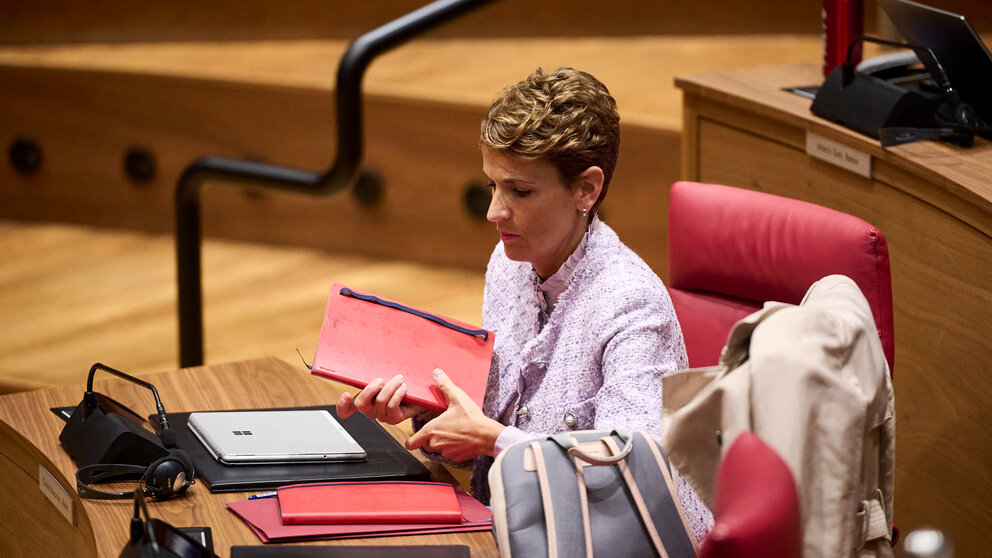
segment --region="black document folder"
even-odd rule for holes
[[[338,418],[334,405],[293,408],[300,410],[328,410],[368,454],[366,461],[264,465],[225,465],[216,460],[190,430],[186,422],[190,413],[167,413],[169,424],[176,433],[178,447],[189,453],[194,465],[197,479],[207,484],[211,492],[233,492],[266,490],[289,484],[311,482],[369,480],[430,480],[430,472],[385,430],[377,422],[358,413],[346,419]],[[150,421],[155,425],[156,417],[150,416]],[[285,408],[265,410],[290,410]]]

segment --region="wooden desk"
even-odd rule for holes
[[[808,100],[781,90],[785,87],[818,84],[823,80],[817,64],[803,64],[701,75],[675,81],[684,93],[683,178],[739,186],[813,202],[859,216],[882,230],[889,244],[894,304],[895,338],[894,382],[897,418],[895,522],[905,533],[924,524],[933,524],[952,537],[959,556],[979,556],[988,552],[983,534],[991,524],[992,470],[992,347],[988,337],[992,329],[992,143],[979,139],[970,150],[930,140],[883,150],[876,141],[811,115]],[[813,133],[872,157],[873,178],[863,177],[805,154],[807,133]]]
[[[0,396],[0,556],[25,556],[39,553],[76,557],[117,556],[128,538],[128,523],[134,504],[130,501],[82,501],[75,494],[75,466],[59,445],[58,436],[64,423],[49,411],[49,407],[75,405],[81,398],[85,386],[72,386]],[[315,377],[277,358],[189,369],[144,376],[157,387],[168,412],[201,410],[319,405],[335,401],[341,389],[339,384]],[[196,484],[187,497],[148,505],[151,514],[176,526],[211,526],[217,556],[228,557],[231,545],[260,545],[257,538],[224,504],[247,498],[245,493],[211,494],[203,484]],[[498,553],[490,532],[471,533],[356,539],[303,544],[353,545],[358,544],[394,545],[461,544],[470,546],[473,557],[495,557]],[[144,415],[154,412],[153,400],[148,390],[111,377],[97,375],[96,388]],[[72,497],[75,508],[75,526],[67,522],[39,490],[39,464],[47,467]],[[438,478],[449,477],[441,466],[423,460]],[[386,427],[401,442],[407,436],[396,427]]]

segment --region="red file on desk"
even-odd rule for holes
[[[443,523],[433,524],[346,524],[324,525],[285,525],[280,515],[277,498],[264,498],[227,503],[228,508],[242,519],[263,543],[294,542],[314,540],[360,538],[401,535],[432,534],[480,531],[490,531],[492,527],[492,516],[491,511],[463,490],[455,489],[462,511],[462,521],[458,524]]]
[[[376,379],[388,380],[398,374],[402,374],[408,387],[404,402],[439,411],[447,409],[447,400],[433,381],[433,369],[440,368],[478,404],[482,406],[493,350],[494,334],[457,320],[427,313],[335,283],[330,293],[311,373],[362,388]]]
[[[462,510],[453,486],[441,483],[405,481],[383,482],[364,481],[293,485],[277,488],[277,494],[282,520],[285,525],[424,523],[448,523],[457,524],[462,522]]]

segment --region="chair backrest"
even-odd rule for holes
[[[802,554],[802,539],[799,497],[793,477],[788,467],[775,451],[752,432],[746,431],[737,437],[722,461],[717,476],[714,507],[714,525],[701,546],[699,558],[744,558],[774,556],[780,558],[800,558]]]
[[[679,181],[671,187],[669,218],[669,291],[684,334],[690,366],[696,367],[716,364],[731,327],[740,319],[759,309],[766,300],[798,304],[812,283],[827,275],[840,273],[853,279],[868,300],[890,370],[894,369],[894,345],[891,283],[887,245],[883,234],[870,224],[856,217],[817,205],[774,195],[725,186]]]

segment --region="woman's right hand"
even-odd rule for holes
[[[377,379],[370,383],[353,397],[349,392],[342,393],[337,402],[337,415],[343,419],[349,417],[357,411],[368,417],[390,424],[397,424],[423,411],[422,407],[401,403],[407,392],[407,387],[401,374],[387,381]]]

